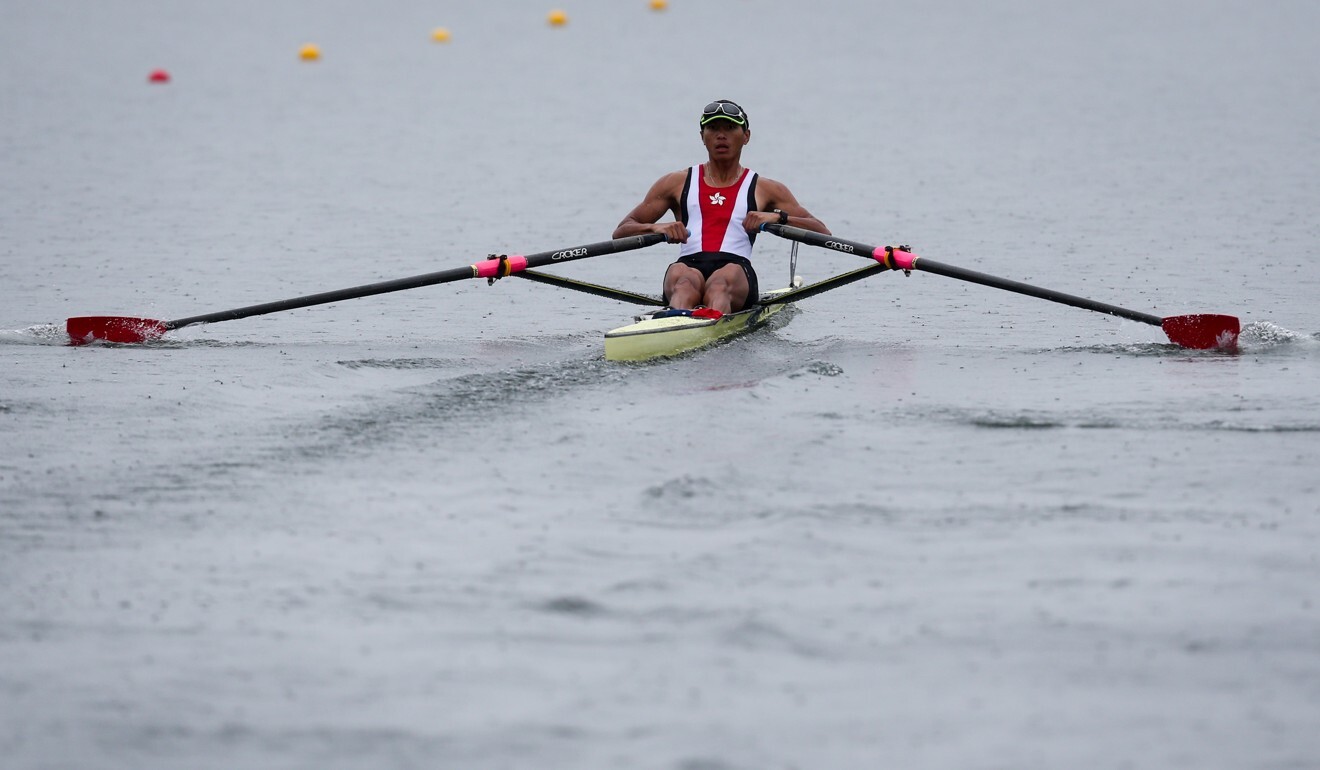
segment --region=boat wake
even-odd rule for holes
[[[470,372],[441,378],[430,383],[391,391],[368,400],[359,407],[322,416],[311,423],[287,428],[289,438],[298,446],[292,453],[306,457],[336,456],[351,448],[357,450],[392,443],[405,435],[425,436],[428,442],[439,436],[456,437],[479,429],[495,415],[523,414],[545,403],[586,388],[606,387],[623,379],[627,373],[599,359],[556,362],[491,371]],[[406,359],[342,361],[337,363],[349,369],[433,370],[452,373],[459,363],[441,359],[416,358]]]

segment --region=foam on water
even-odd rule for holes
[[[0,330],[0,345],[69,345],[69,337],[62,325],[50,324],[42,324],[21,329],[9,330]]]
[[[1292,331],[1267,321],[1257,321],[1243,325],[1239,337],[1239,345],[1244,352],[1253,353],[1265,351],[1275,347],[1295,345],[1307,351],[1316,350],[1315,344],[1320,341],[1320,333],[1308,335]]]

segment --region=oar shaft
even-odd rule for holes
[[[919,270],[1018,293],[1092,311],[1111,315],[1160,327],[1164,321],[1162,317],[1128,309],[1105,303],[975,271],[922,258],[914,257],[913,267]]]
[[[481,277],[498,277],[518,272],[526,268],[543,266],[642,248],[663,242],[666,236],[655,233],[648,234],[595,243],[583,246],[544,252],[526,256],[509,256],[503,273],[497,276],[499,261],[491,259],[477,264],[387,281],[221,311],[164,322],[165,328],[171,330],[191,325],[237,319],[438,284]]]
[[[558,287],[577,291],[619,301],[630,302],[634,304],[662,307],[666,304],[663,300],[658,298],[569,278],[562,276],[543,273],[530,270],[524,270],[513,274],[517,277]]]
[[[275,301],[194,316],[165,322],[166,329],[172,330],[196,324],[220,322],[346,300],[474,277],[472,267],[468,266],[416,276],[338,290],[329,291],[283,300]]]
[[[1120,317],[1156,326],[1162,326],[1164,318],[1132,310],[959,267],[942,263],[912,255],[909,268],[924,271],[1039,298],[1067,305]],[[833,250],[873,259],[885,263],[886,252],[884,248],[786,225],[767,224],[764,229],[781,237]],[[892,269],[905,269],[899,265]]]

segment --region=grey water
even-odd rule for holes
[[[1007,768],[1314,768],[1320,760],[1320,302],[1320,71],[1313,64],[1320,5],[1282,0],[816,2],[730,0],[566,3],[567,26],[547,26],[548,3],[70,2],[7,6],[0,34],[0,748],[5,768]],[[1156,328],[928,274],[883,274],[801,303],[771,329],[666,362],[623,365],[603,360],[601,333],[629,321],[633,306],[515,279],[458,283],[176,331],[148,345],[64,345],[63,319],[100,313],[170,319],[465,265],[494,253],[527,253],[602,241],[659,175],[702,159],[695,114],[714,97],[739,100],[752,118],[746,165],[782,182],[838,235],[1158,315],[1232,313],[1245,324],[1237,353],[1178,349]],[[556,268],[581,279],[653,294],[674,247],[661,246]],[[763,235],[755,258],[765,287],[788,279],[789,244]],[[811,281],[861,265],[848,255],[803,248],[797,271]],[[320,61],[299,61],[303,43],[320,45]]]

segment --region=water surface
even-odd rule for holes
[[[1317,12],[1307,3],[1186,2],[1136,3],[674,3],[668,11],[588,0],[555,30],[535,3],[443,9],[420,3],[59,4],[18,9],[0,30],[0,427],[0,748],[16,767],[877,767],[1310,767],[1320,750],[1317,591],[1320,580],[1320,376],[1316,70],[1309,64]],[[739,99],[753,118],[747,165],[784,182],[838,234],[1156,314],[1231,312],[1246,324],[1238,354],[1172,347],[1158,329],[927,274],[885,274],[804,303],[774,329],[662,364],[604,362],[601,333],[628,320],[633,307],[518,280],[453,284],[173,332],[153,345],[65,347],[64,318],[108,312],[168,319],[604,239],[658,175],[701,159],[693,114],[712,97]],[[582,279],[653,293],[673,248],[662,247],[560,267]],[[811,281],[858,265],[846,255],[803,249],[798,270]],[[756,260],[766,286],[787,277],[787,244],[763,237]],[[310,40],[324,53],[314,65],[295,55]],[[175,76],[167,87],[144,82],[160,66]],[[441,24],[455,35],[444,47],[427,38]]]

